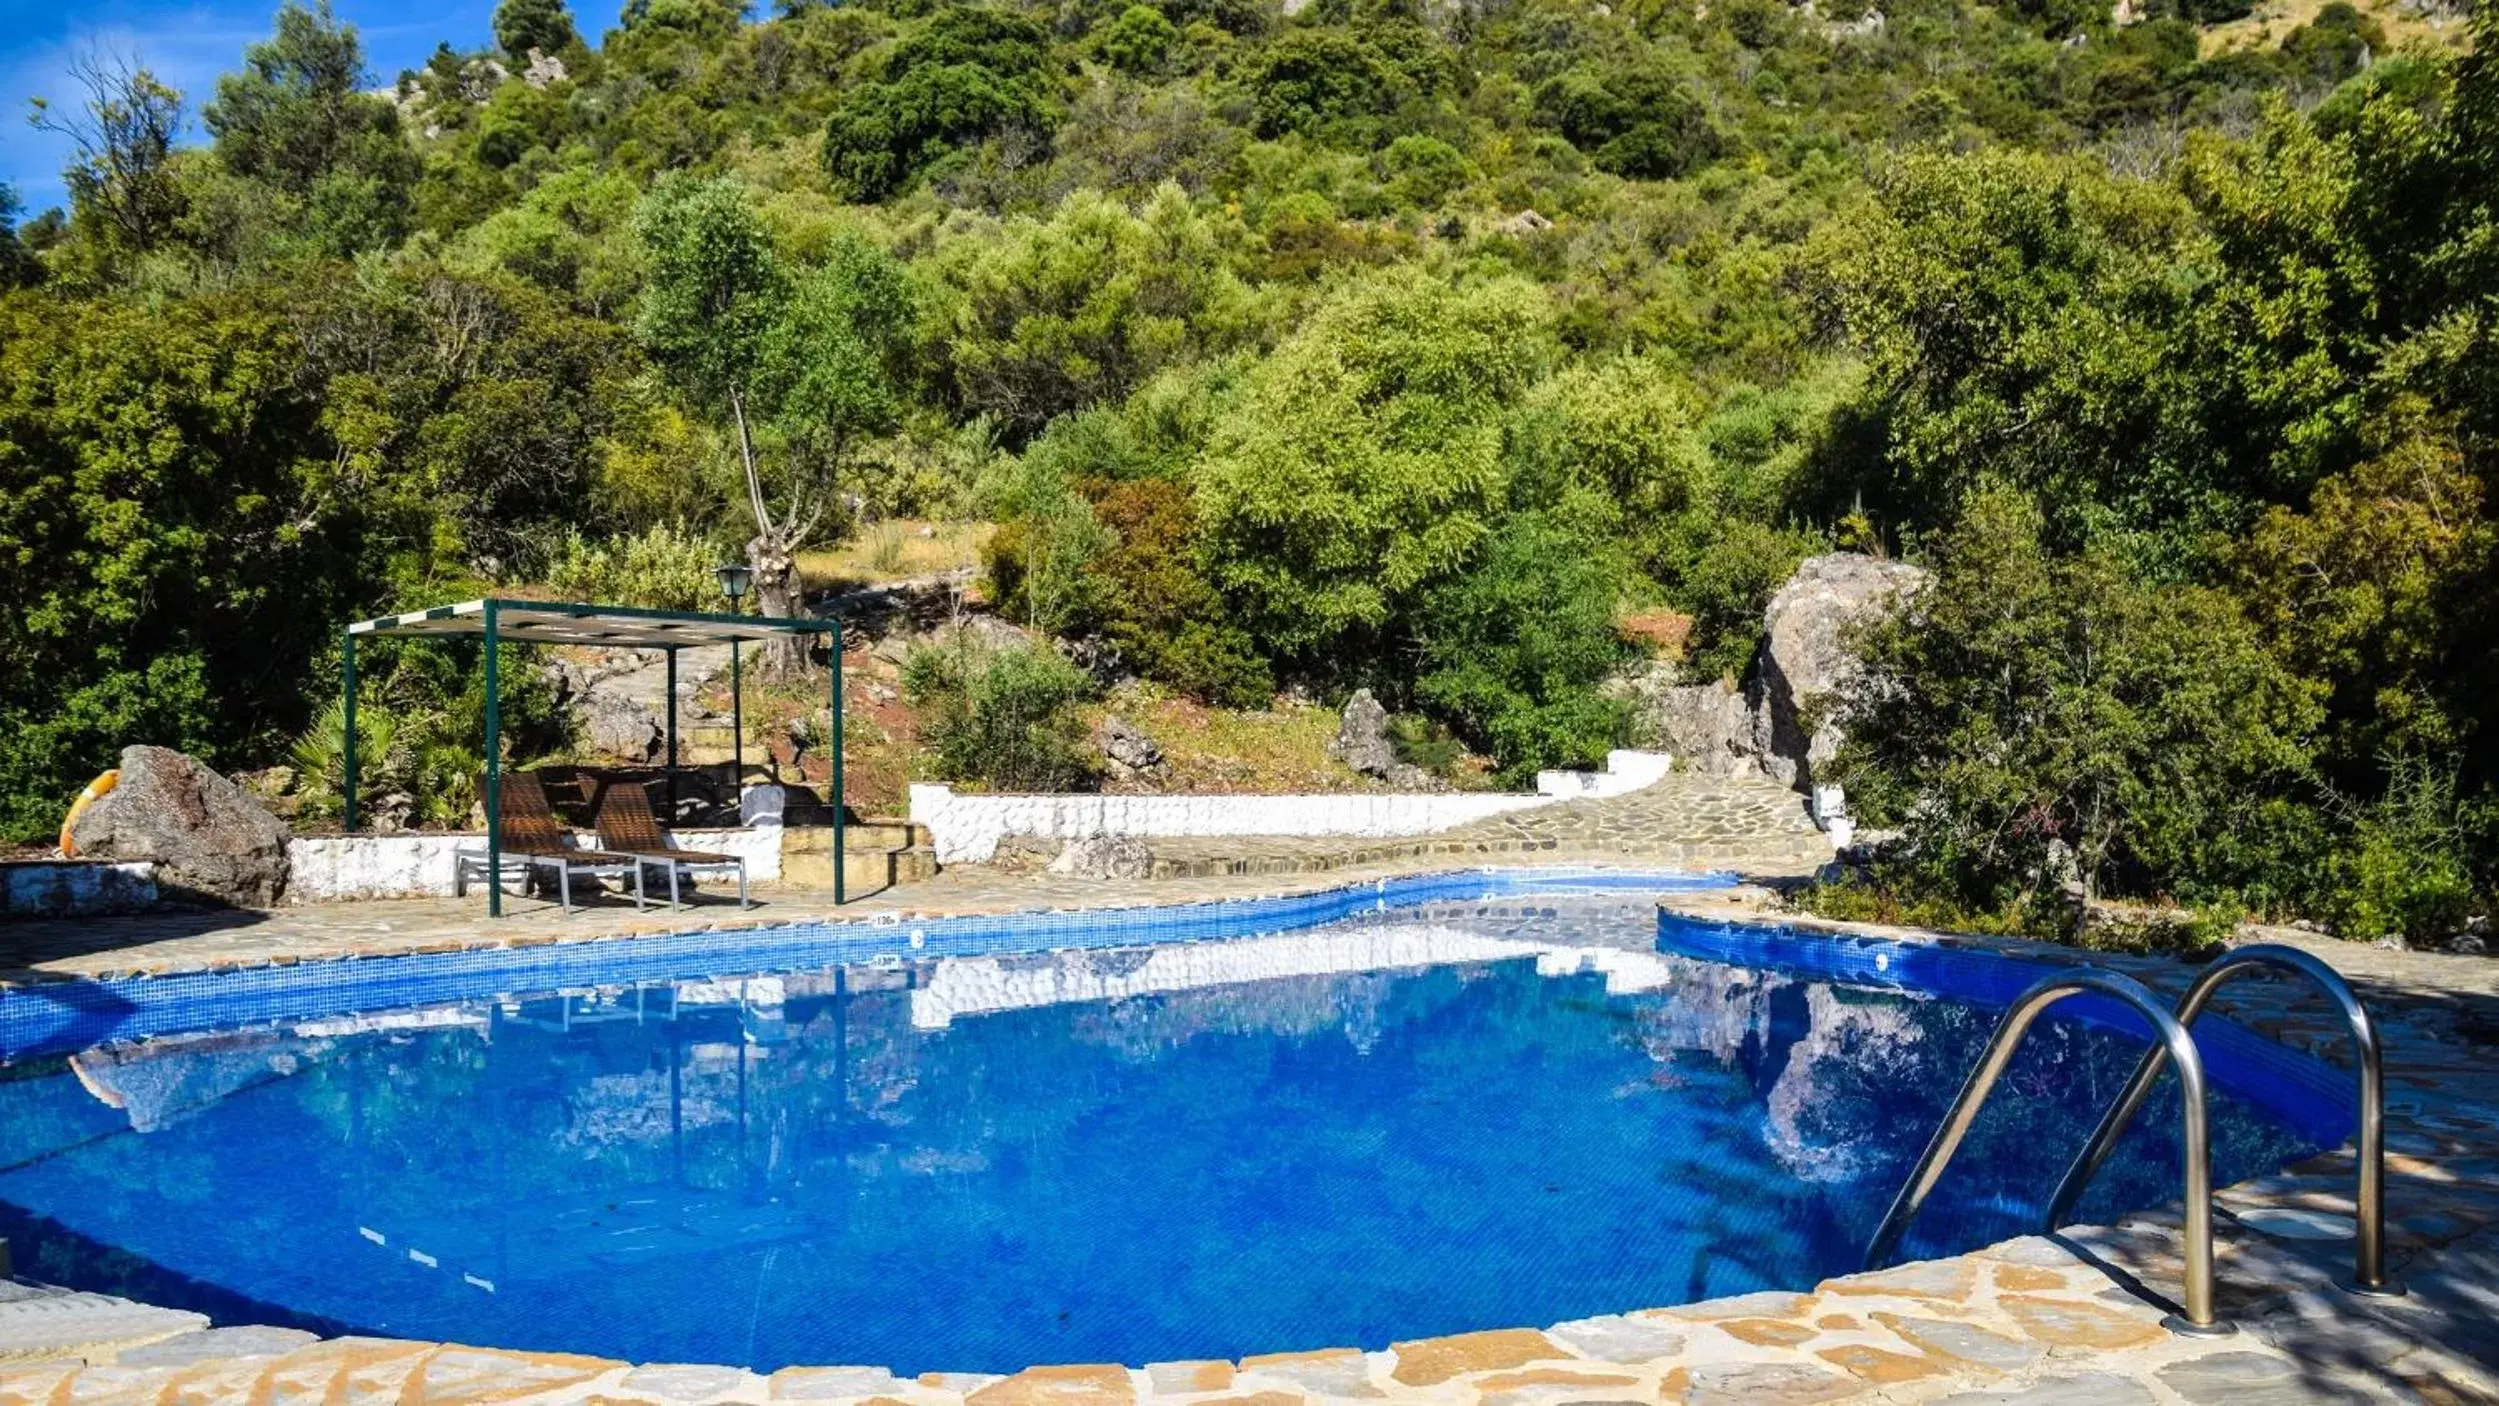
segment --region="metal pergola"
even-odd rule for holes
[[[666,659],[666,776],[673,821],[678,764],[677,669],[680,648],[728,642],[732,647],[732,719],[737,789],[742,802],[744,785],[741,644],[810,634],[831,636],[830,741],[834,901],[846,903],[842,627],[838,619],[784,618],[527,600],[484,598],[352,623],[343,633],[342,672],[345,733],[345,829],[352,834],[357,825],[357,648],[360,637],[482,637],[485,694],[483,803],[486,814],[489,916],[502,916],[501,712],[498,646],[506,642],[662,650]]]

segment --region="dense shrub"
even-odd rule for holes
[[[1621,574],[1610,552],[1539,515],[1516,517],[1488,542],[1480,561],[1464,574],[1429,591],[1418,614],[1422,662],[1415,693],[1496,759],[1505,780],[1519,782],[1541,767],[1594,767],[1621,738],[1626,721],[1622,704],[1599,693],[1596,686],[1627,657],[1613,624]]]
[[[957,5],[944,9],[890,52],[876,80],[851,88],[827,121],[821,154],[826,170],[855,200],[879,201],[907,187],[931,167],[994,134],[1017,128],[1045,141],[1053,125],[1053,86],[1046,72],[1048,35],[1028,21],[999,9]]]
[[[707,610],[720,606],[720,591],[714,567],[727,555],[704,539],[667,523],[628,536],[603,540],[588,539],[577,531],[568,533],[555,552],[546,578],[549,589],[565,600],[677,610]]]
[[[1978,495],[1935,555],[1935,579],[1865,637],[1866,671],[1841,691],[1848,740],[1838,769],[1869,821],[1902,825],[1924,873],[1971,907],[1990,908],[2055,893],[2070,870],[2088,902],[2112,872],[2127,874],[2139,891],[2169,892],[2191,876],[2220,877],[2232,836],[2259,821],[2245,799],[2300,780],[2317,711],[2310,695],[2264,649],[2235,602],[2209,588],[2142,584],[2105,548],[2062,557],[2043,548],[2038,510],[2018,494],[1993,488]]]
[[[920,735],[939,779],[980,784],[1002,791],[1042,792],[1078,789],[1094,780],[1095,766],[1076,708],[1093,692],[1089,678],[1053,651],[1035,646],[988,647],[961,633],[950,641],[916,648],[904,659],[903,678],[907,697],[918,711]]]

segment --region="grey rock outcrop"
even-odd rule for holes
[[[1165,760],[1164,752],[1151,736],[1119,716],[1106,715],[1095,736],[1096,743],[1103,754],[1114,779],[1133,780],[1158,774],[1163,768]]]
[[[1153,862],[1152,850],[1142,839],[1128,835],[1097,834],[1071,841],[1047,867],[1049,873],[1099,879],[1142,879],[1150,876]]]
[[[1831,554],[1807,559],[1775,595],[1765,613],[1765,636],[1756,667],[1753,704],[1754,744],[1764,770],[1782,783],[1802,788],[1812,785],[1815,768],[1832,760],[1842,736],[1827,718],[1808,723],[1820,705],[1853,676],[1858,664],[1852,646],[1855,631],[1894,610],[1902,596],[1923,586],[1929,574],[1921,567],[1850,554]]]
[[[1623,681],[1618,690],[1632,706],[1640,744],[1668,752],[1680,768],[1696,775],[1720,777],[1754,773],[1760,770],[1750,701],[1730,680],[1682,683],[1675,665],[1662,661]]]
[[[288,828],[254,797],[198,760],[171,749],[134,745],[122,751],[117,788],[86,808],[71,831],[71,842],[81,857],[153,861],[160,892],[167,898],[249,907],[271,907],[282,897],[288,877]]]
[[[661,721],[636,700],[616,694],[594,692],[578,702],[577,711],[584,741],[594,750],[624,761],[642,763],[656,759],[665,752],[665,732]]]
[[[1388,729],[1388,713],[1367,688],[1357,690],[1347,701],[1342,711],[1339,733],[1328,749],[1329,754],[1355,771],[1381,779],[1387,779],[1399,763]]]
[[[1338,737],[1328,745],[1328,754],[1355,771],[1388,783],[1402,792],[1440,792],[1448,789],[1446,782],[1429,771],[1399,759],[1389,729],[1389,713],[1367,688],[1356,690],[1343,707]]]
[[[582,664],[556,656],[541,668],[559,706],[570,711],[581,740],[600,753],[628,763],[649,763],[664,756],[666,739],[664,723],[668,701],[666,660],[659,651],[622,651]],[[676,690],[681,729],[705,716],[695,697],[703,682],[726,669],[730,653],[726,645],[687,648],[680,651]]]

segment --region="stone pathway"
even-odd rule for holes
[[[1494,816],[1435,834],[1384,840],[1252,837],[1149,840],[1157,879],[1264,874],[1303,874],[1412,861],[1498,861],[1553,852],[1603,856],[1616,863],[1652,863],[1693,870],[1727,869],[1758,876],[1807,873],[1832,859],[1832,847],[1812,823],[1798,794],[1763,778],[1710,778],[1675,775],[1647,788],[1612,798],[1575,800]]]
[[[2221,1310],[2240,1330],[2224,1338],[2175,1337],[2158,1324],[2181,1279],[2174,1210],[2005,1243],[1966,1255],[1829,1280],[1804,1293],[1768,1293],[1533,1328],[1501,1328],[1362,1351],[1349,1347],[1210,1362],[1044,1366],[1006,1377],[940,1373],[901,1380],[874,1366],[802,1367],[762,1376],[729,1366],[624,1364],[601,1359],[233,1327],[201,1330],[194,1318],[89,1302],[87,1321],[52,1335],[0,1302],[1,1403],[715,1402],[836,1401],[882,1406],[1328,1406],[1353,1399],[1420,1406],[1594,1406],[1598,1403],[1956,1402],[2030,1406],[2125,1406],[2386,1401],[2499,1402],[2499,961],[2350,947],[2299,934],[2265,933],[2306,946],[2346,971],[2380,1016],[2388,1069],[2390,1258],[2410,1295],[2369,1301],[2334,1287],[2350,1265],[2352,1159],[2337,1152],[2226,1190],[2216,1237]],[[2287,983],[2251,977],[2223,998],[2233,1019],[2338,1060],[2341,1034],[2328,1014]],[[1768,895],[1741,890],[1679,897],[1675,905],[1704,916],[1763,917]],[[1800,925],[2083,959],[2068,950],[1809,921]],[[2193,970],[2174,961],[2089,956],[2175,992]],[[980,892],[1020,894],[1028,906],[1058,891],[1024,878]],[[1178,882],[1117,890],[1159,896],[1202,886]]]

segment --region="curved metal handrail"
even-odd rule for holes
[[[2215,1316],[2208,1128],[2203,1068],[2190,1034],[2147,987],[2120,974],[2087,968],[2050,974],[2028,988],[2012,1002],[1949,1112],[1867,1248],[1866,1268],[1880,1268],[1930,1194],[2028,1029],[2048,1008],[2072,995],[2093,992],[2122,1001],[2140,1013],[2155,1034],[2155,1044],[2177,1065],[2181,1085],[2184,1156],[2184,1259],[2183,1314],[2167,1321],[2174,1330],[2215,1335],[2231,1330]]]
[[[2348,984],[2331,966],[2305,951],[2282,944],[2253,944],[2233,950],[2207,966],[2179,1001],[2174,1014],[2180,1026],[2191,1028],[2219,987],[2232,978],[2266,966],[2291,970],[2308,977],[2343,1014],[2351,1035],[2359,1071],[2357,1132],[2357,1255],[2353,1291],[2373,1295],[2400,1295],[2401,1286],[2390,1281],[2384,1271],[2383,1138],[2383,1094],[2381,1050],[2371,1017]],[[2063,1223],[2155,1083],[2167,1053],[2157,1042],[2143,1057],[2121,1097],[2110,1110],[2060,1184],[2048,1208],[2046,1226],[2051,1233]]]

